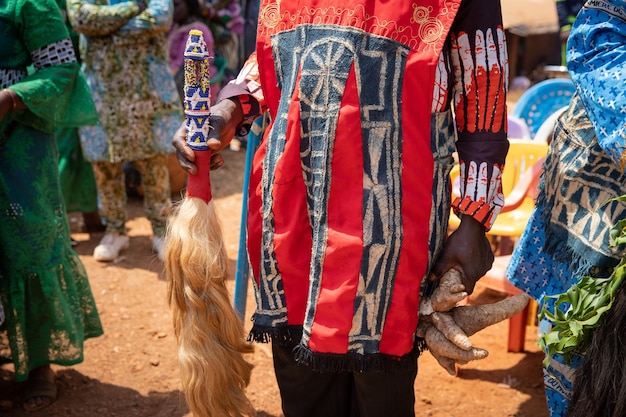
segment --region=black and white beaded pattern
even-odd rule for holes
[[[0,68],[0,89],[3,89],[15,84],[20,81],[27,76],[27,70]]]
[[[37,70],[55,65],[76,62],[76,56],[70,38],[66,38],[57,42],[49,44],[41,48],[31,52],[31,56],[34,65]]]

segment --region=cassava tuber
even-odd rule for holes
[[[466,298],[468,295],[462,282],[460,272],[455,269],[451,269],[439,279],[437,287],[429,298],[424,299],[420,305],[420,315],[428,316],[436,311],[444,312],[450,310],[455,307],[458,302]]]
[[[450,358],[441,356],[434,352],[430,351],[431,355],[436,359],[440,366],[446,370],[450,375],[456,375],[456,364],[465,364],[465,362],[460,361],[456,361]]]
[[[524,310],[530,299],[527,294],[523,293],[502,300],[492,304],[459,307],[452,310],[451,313],[454,321],[468,337],[487,327],[509,318]]]
[[[439,287],[433,292],[433,296],[422,300],[420,308],[420,321],[416,334],[424,338],[430,352],[444,369],[453,376],[456,372],[455,364],[464,364],[470,361],[487,357],[488,351],[473,346],[468,337],[489,326],[511,317],[525,309],[530,297],[525,294],[516,295],[492,304],[456,307],[461,294],[466,296],[459,272],[453,269],[442,276]]]
[[[452,316],[443,312],[435,312],[431,315],[432,323],[435,328],[441,332],[445,338],[460,348],[467,351],[472,348],[472,343],[469,338],[469,334],[464,333],[463,329],[457,324]]]
[[[433,326],[427,330],[425,339],[430,351],[435,353],[440,356],[449,358],[458,361],[463,361],[468,362],[472,360],[481,359],[487,357],[489,351],[471,346],[469,350],[463,350],[447,339],[445,335]]]

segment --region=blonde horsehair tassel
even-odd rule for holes
[[[246,341],[242,322],[232,306],[231,297],[225,283],[228,277],[227,258],[220,225],[211,198],[209,171],[211,150],[206,146],[210,108],[210,91],[208,53],[201,31],[191,30],[185,49],[185,109],[187,132],[187,143],[195,151],[198,174],[189,176],[186,197],[176,207],[168,222],[166,241],[165,264],[170,304],[173,314],[173,323],[178,345],[178,357],[181,369],[182,388],[191,411],[196,417],[230,417],[255,415],[254,408],[245,394],[245,388],[249,383],[252,366],[243,356],[252,352],[254,348]]]

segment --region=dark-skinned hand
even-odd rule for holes
[[[453,268],[459,271],[466,291],[469,295],[473,292],[475,284],[486,272],[490,270],[494,260],[494,257],[490,243],[485,234],[485,227],[470,216],[462,215],[461,222],[459,228],[450,235],[446,241],[443,251],[433,267],[429,276],[430,281],[437,281],[444,273]]]
[[[210,126],[207,143],[212,152],[210,169],[213,170],[221,167],[224,163],[223,157],[218,153],[228,145],[234,136],[238,125],[243,121],[243,114],[238,99],[234,98],[220,101],[211,107]],[[186,133],[185,122],[183,122],[172,139],[172,144],[176,150],[176,156],[181,167],[194,176],[197,172],[197,168],[194,163],[195,159],[194,151],[186,144]]]

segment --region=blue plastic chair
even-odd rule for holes
[[[536,133],[534,137],[534,141],[543,141],[547,142],[551,140],[556,126],[556,122],[559,117],[567,110],[568,106],[564,106],[551,114],[543,123],[539,128]]]
[[[570,78],[556,78],[542,81],[532,86],[522,94],[516,103],[510,115],[516,117],[525,121],[531,133],[531,138],[534,138],[541,125],[554,113],[558,110],[568,105],[575,91],[575,87]]]

